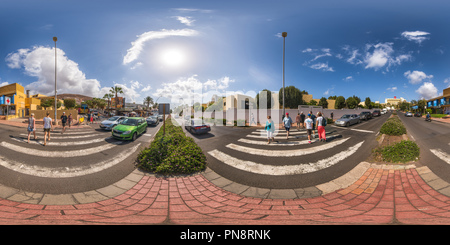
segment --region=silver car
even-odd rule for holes
[[[99,126],[101,128],[106,130],[110,130],[116,126],[123,120],[128,117],[125,116],[114,116],[110,118],[101,122]]]
[[[335,121],[335,125],[340,126],[345,126],[347,127],[354,124],[360,123],[360,117],[356,114],[345,114],[339,119]]]

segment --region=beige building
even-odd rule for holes
[[[309,103],[310,101],[315,100],[317,103],[318,104],[320,100],[321,99],[313,99],[313,95],[311,94],[304,94],[303,93],[302,98],[305,103]],[[326,109],[335,109],[335,100],[333,100],[327,99],[328,104],[327,108],[323,108]]]

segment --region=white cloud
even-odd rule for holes
[[[422,86],[417,89],[416,92],[420,95],[421,99],[428,99],[439,96],[438,95],[438,91],[434,84],[430,82],[425,82]]]
[[[391,88],[387,88],[387,90],[393,92],[397,90],[397,87],[389,87]]]
[[[175,18],[183,24],[188,25],[186,26],[191,26],[194,24],[192,23],[196,21],[191,18],[193,17],[185,16],[187,17],[180,16],[176,16],[173,18]]]
[[[379,43],[375,45],[366,44],[366,50],[367,52],[364,61],[366,65],[365,67],[366,69],[371,68],[377,70],[385,66],[388,68],[393,65],[400,65],[404,61],[411,60],[411,55],[407,54],[403,54],[396,56],[394,54],[393,43],[389,42],[385,43]],[[372,53],[369,51],[373,49]]]
[[[172,30],[168,30],[164,29],[160,31],[149,31],[137,36],[137,39],[131,43],[132,47],[126,51],[128,52],[123,59],[123,64],[125,65],[137,59],[142,51],[145,43],[151,40],[156,39],[160,39],[169,37],[174,36],[183,36],[187,37],[191,36],[195,36],[199,34],[198,31],[190,29]]]
[[[355,50],[352,50],[351,55],[347,60],[347,62],[351,64],[355,64],[357,65],[363,63],[360,59],[356,58],[360,56],[360,54],[359,54],[357,49],[353,49]]]
[[[427,35],[430,35],[430,33],[422,31],[414,31],[412,32],[406,31],[402,33],[401,32],[401,36],[405,38],[410,41],[413,41],[420,44],[423,41],[430,38],[427,37]]]
[[[408,77],[409,83],[413,84],[417,84],[421,83],[424,79],[428,79],[429,81],[432,77],[433,79],[433,75],[426,75],[424,72],[420,71],[408,71],[404,73],[404,75],[407,79]]]
[[[328,66],[328,63],[316,63],[318,64],[314,64],[309,67],[313,69],[320,70],[334,72],[334,69],[333,68]]]
[[[348,76],[342,80],[347,81],[352,81],[353,79],[353,77],[352,76]]]
[[[308,49],[303,50],[302,53],[310,53],[316,51],[316,49],[306,48]]]
[[[23,68],[26,75],[37,78],[37,81],[31,83],[25,86],[25,89],[29,90],[33,93],[39,93],[47,95],[51,95],[54,94],[55,79],[55,48],[36,46],[31,49],[20,49],[16,52],[7,55],[6,60],[8,67],[14,69],[18,69]],[[98,96],[100,89],[100,82],[95,79],[87,79],[84,73],[79,68],[77,63],[67,58],[65,53],[62,49],[57,49],[57,91],[59,94],[64,93],[75,93],[90,96]]]
[[[213,94],[224,94],[225,90],[229,87],[230,83],[236,82],[233,80],[226,76],[216,80],[214,78],[213,80],[209,79],[203,84],[197,77],[197,75],[194,75],[188,78],[179,78],[176,82],[168,83],[163,83],[161,88],[156,89],[156,92],[152,95],[157,98],[162,97],[170,99],[174,103],[180,103],[180,99],[183,103],[192,104],[191,101],[197,102],[201,102],[204,98],[203,102],[210,100]]]

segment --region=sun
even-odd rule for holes
[[[186,58],[184,53],[180,50],[176,49],[170,49],[163,52],[161,57],[164,64],[168,65],[173,67],[180,66],[184,63]]]

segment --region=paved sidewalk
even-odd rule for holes
[[[87,193],[80,193],[69,195],[49,195],[23,192],[2,187],[0,191],[4,196],[0,201],[0,224],[154,224],[215,225],[312,225],[335,224],[450,224],[450,185],[437,177],[426,167],[417,168],[413,166],[400,167],[376,165],[362,162],[358,167],[362,173],[355,182],[350,176],[346,183],[347,176],[328,183],[321,196],[305,198],[259,198],[236,193],[237,189],[226,190],[212,183],[207,177],[214,174],[210,169],[204,173],[186,177],[163,178],[143,173],[136,170],[126,178],[113,185]],[[339,188],[339,184],[348,186],[344,188]],[[9,190],[10,197],[4,197]],[[25,198],[19,202],[19,197]]]

